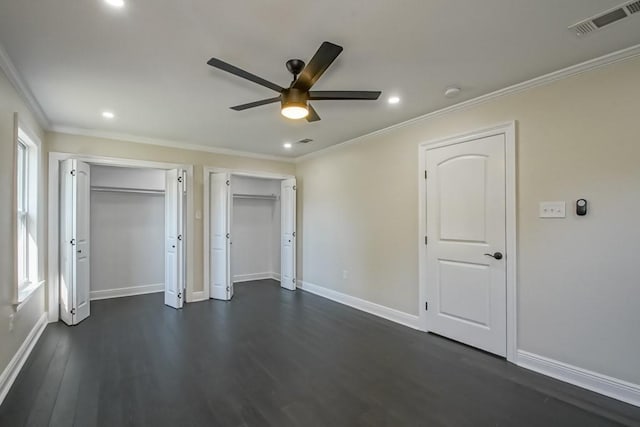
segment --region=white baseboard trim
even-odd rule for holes
[[[153,293],[162,292],[164,291],[164,282],[159,284],[154,284],[112,289],[106,290],[98,290],[90,292],[90,301],[97,300],[124,297]]]
[[[517,365],[522,367],[592,391],[636,406],[640,406],[640,385],[632,383],[588,370],[571,365],[552,359],[522,350],[518,350]]]
[[[239,274],[233,276],[233,283],[239,283],[257,280],[271,279],[279,280],[280,276],[279,274],[272,272],[265,272],[261,273]],[[277,279],[276,278],[277,275]]]
[[[411,328],[419,330],[419,316],[413,315],[375,303],[349,295],[330,289],[304,281],[298,281],[298,288],[317,295],[354,308]]]
[[[48,323],[48,315],[45,311],[40,317],[16,353],[0,376],[0,405],[3,402],[10,389],[23,366]]]
[[[193,292],[189,301],[186,302],[190,303],[204,301],[208,299],[205,294],[205,291],[195,291],[197,292]]]

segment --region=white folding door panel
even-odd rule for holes
[[[231,243],[231,212],[232,206],[230,186],[232,181],[229,173],[215,173],[210,175],[210,261],[210,295],[212,299],[229,300],[233,297],[233,283],[231,277],[230,247]]]
[[[281,287],[291,290],[296,290],[296,190],[296,178],[283,180],[281,184]]]
[[[88,164],[72,159],[61,162],[60,204],[60,317],[67,325],[74,325],[79,323],[90,315],[90,168]]]
[[[466,142],[430,149],[426,152],[427,186],[427,273],[428,330],[502,356],[506,355],[506,266],[503,252],[506,244],[505,135],[495,135]]]
[[[184,186],[185,174],[183,170],[176,169],[167,171],[166,176],[165,199],[165,304],[174,308],[182,308],[184,299],[185,278],[184,223]]]

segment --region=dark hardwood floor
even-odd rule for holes
[[[163,306],[163,294],[157,294],[92,302],[91,317],[76,327],[49,324],[0,409],[0,426],[272,426],[581,426],[640,425],[640,409],[554,380],[517,367],[501,359],[433,335],[422,333],[304,292],[282,291],[275,281],[263,281],[237,285],[233,302],[210,301],[186,305],[182,311]]]

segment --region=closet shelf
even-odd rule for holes
[[[280,199],[278,196],[274,194],[268,195],[252,194],[248,194],[234,193],[232,198],[243,199],[253,199],[268,200],[272,200],[276,201]]]
[[[108,187],[104,186],[91,186],[91,191],[104,192],[115,192],[126,193],[149,194],[153,194],[162,195],[166,192],[164,190],[133,188]]]

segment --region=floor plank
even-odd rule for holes
[[[73,328],[60,323],[48,325],[0,409],[0,426],[273,426],[585,426],[640,425],[640,409],[514,366],[504,360],[436,336],[415,331],[308,293],[281,290],[276,282],[267,280],[237,284],[233,302],[209,301],[186,305],[182,311],[164,306],[162,293],[92,302],[91,317]]]

